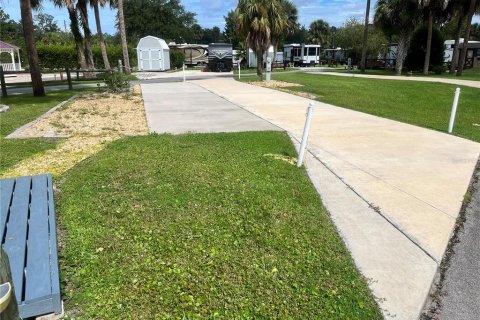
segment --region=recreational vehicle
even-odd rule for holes
[[[208,65],[208,45],[192,44],[180,44],[175,46],[177,49],[182,50],[185,56],[185,65],[190,67],[204,65]]]
[[[283,55],[284,62],[292,64],[295,66],[308,66],[306,65],[314,66],[320,63],[320,45],[291,44],[289,44],[284,46]]]
[[[480,41],[468,41],[467,52],[464,68],[480,68]],[[445,44],[444,59],[445,64],[451,64],[453,53],[455,40],[447,40],[443,43]],[[459,42],[459,53],[457,59],[460,57],[460,54],[464,47],[464,40],[462,37]],[[457,62],[458,64],[458,59]]]
[[[332,49],[325,49],[324,52],[324,57],[328,64],[329,63],[333,63],[331,62],[338,63],[345,63],[346,59],[346,50],[339,47],[340,48]]]
[[[216,72],[228,72],[232,71],[233,65],[233,52],[231,44],[221,43],[213,43],[208,45],[208,65],[209,71]]]

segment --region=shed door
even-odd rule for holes
[[[144,50],[140,50],[140,69],[143,70],[148,70],[150,69],[149,60],[149,51]]]
[[[161,51],[156,49],[155,50],[151,50],[150,53],[151,69],[154,70],[162,70]]]

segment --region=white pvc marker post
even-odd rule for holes
[[[184,63],[183,66],[183,82],[186,82],[185,65]]]
[[[448,133],[452,133],[456,115],[457,109],[460,93],[461,89],[457,87],[455,91],[454,101],[453,102],[450,120],[449,122]]]
[[[238,78],[240,81],[241,77],[241,74],[240,61],[238,63]]]
[[[302,165],[304,156],[310,128],[313,109],[314,103],[312,102],[311,101],[307,110],[306,119],[301,143],[297,163],[297,167],[301,167]]]

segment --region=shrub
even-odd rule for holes
[[[423,69],[423,67],[425,56],[428,29],[426,25],[422,25],[416,29],[413,35],[405,62],[405,64],[408,70],[419,71]],[[444,41],[442,36],[439,30],[434,27],[432,34],[432,38],[430,60],[430,66],[440,66],[444,64]]]
[[[182,68],[185,59],[185,55],[182,51],[175,49],[171,49],[170,52],[170,59],[171,69],[180,68]]]
[[[112,72],[97,74],[97,78],[104,79],[106,85],[110,91],[115,92],[119,92],[128,90],[130,88],[130,84],[128,79],[123,73],[116,71],[112,71]]]
[[[436,65],[438,66],[434,66],[432,69],[435,74],[439,75],[447,71],[447,66],[443,65]]]
[[[37,49],[40,63],[42,68],[62,69],[66,67],[73,68],[79,68],[79,64],[76,49],[74,45],[38,44]],[[111,67],[117,67],[118,63],[117,60],[123,60],[123,54],[121,46],[107,46],[107,53]],[[103,69],[104,67],[101,51],[99,47],[93,47],[92,50],[94,57],[94,64],[97,69]],[[136,53],[133,48],[129,47],[129,53],[130,65],[132,66],[136,65]]]

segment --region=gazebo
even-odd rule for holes
[[[11,57],[11,63],[0,63],[0,64],[3,68],[4,71],[21,71],[23,70],[21,64],[20,55],[19,50],[20,48],[14,45],[5,42],[0,40],[0,56],[4,53],[9,53]],[[15,63],[15,54],[17,55],[18,59],[18,63]]]

